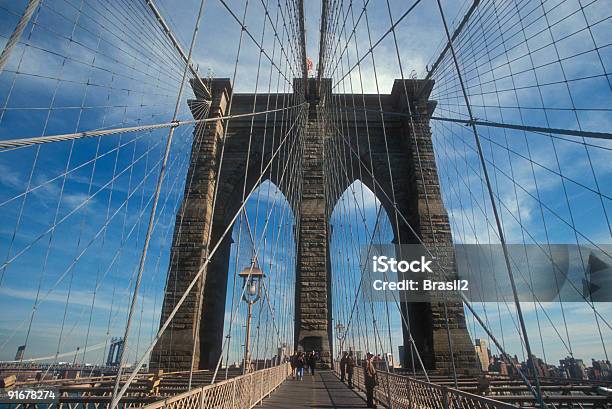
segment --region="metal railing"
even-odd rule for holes
[[[393,409],[511,409],[516,409],[517,406],[452,388],[419,380],[406,376],[379,370],[377,374],[378,384],[375,390],[375,398],[380,404]],[[365,386],[363,368],[358,366],[354,368],[353,382],[354,386],[365,392]],[[334,368],[337,374],[340,370],[339,365],[336,361]]]
[[[195,388],[187,392],[155,402],[143,407],[142,409],[198,409],[202,408],[211,409],[250,409],[267,396],[285,381],[292,372],[288,363],[284,364],[243,375],[217,383]]]
[[[117,407],[121,409],[157,409],[161,408],[176,409],[250,409],[273,391],[291,374],[290,364],[286,363],[281,365],[264,369],[247,374],[238,376],[212,384],[208,383],[185,392],[165,397],[156,396],[147,383],[147,379],[141,377],[137,379],[127,393],[120,401]],[[111,404],[112,386],[110,377],[74,379],[74,384],[60,385],[46,383],[32,386],[51,386],[59,391],[59,396],[55,402],[51,403],[32,404],[20,403],[0,405],[4,409],[108,409]],[[167,394],[173,386],[169,385],[165,390]],[[193,374],[203,373],[209,371],[197,371]],[[165,374],[174,374],[181,375],[181,372]],[[202,382],[201,378],[195,382]],[[146,377],[151,374],[142,374]]]

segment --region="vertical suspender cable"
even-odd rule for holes
[[[546,408],[547,406],[543,401],[539,377],[536,371],[523,315],[509,258],[508,251],[503,231],[488,172],[478,133],[475,124],[471,122],[471,126],[474,136],[478,154],[486,184],[500,239],[502,246],[506,266],[513,294],[518,317],[519,319],[527,353],[527,361],[535,379],[536,397],[541,408]],[[471,121],[474,120],[469,100],[453,44],[440,0],[436,0],[444,28],[455,67],[457,72],[457,76],[460,83],[467,110]]]
[[[121,351],[119,359],[119,364],[112,395],[110,409],[114,409],[118,404],[118,394],[123,365],[125,360],[125,352],[128,346],[128,340],[131,323],[138,298],[138,294],[141,282],[148,249],[154,225],[155,217],[170,151],[175,127],[171,127],[168,134],[163,160],[160,169],[153,201],[147,230],[139,265],[137,277],[133,293],[124,335],[124,345]],[[202,0],[200,6],[198,15],[192,37],[189,52],[183,73],[177,96],[173,117],[173,122],[177,119],[187,76],[187,72],[190,66],[190,62],[203,10],[206,0]]]
[[[386,3],[391,26],[396,54],[402,82],[403,89],[407,107],[412,134],[415,146],[415,151],[419,168],[421,182],[423,189],[429,225],[434,243],[434,247],[437,256],[438,248],[438,244],[432,220],[427,185],[425,182],[419,146],[419,143],[416,137],[417,130],[415,124],[407,89],[399,49],[394,23],[389,1],[387,0]],[[446,325],[445,324],[450,356],[450,360],[453,373],[454,386],[458,389],[458,384],[453,345],[450,329],[448,314],[447,298],[445,293],[443,298],[443,302]],[[417,108],[416,116],[421,119]]]

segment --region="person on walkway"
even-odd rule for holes
[[[297,356],[297,350],[290,358],[290,363],[292,371],[292,379],[296,379],[296,374]]]
[[[356,365],[352,350],[350,351],[347,357],[346,362],[346,370],[348,377],[348,387],[352,389],[353,389],[353,379],[354,369]]]
[[[308,359],[308,365],[310,369],[311,373],[311,375],[315,376],[315,368],[317,360],[317,356],[314,350],[309,354]]]
[[[303,380],[304,370],[306,363],[303,352],[299,351],[297,355],[296,360],[296,370],[297,380],[301,381]]]
[[[342,358],[340,360],[340,379],[344,384],[346,374],[347,362],[348,357],[348,353],[346,352],[347,351],[343,352]]]
[[[374,394],[375,388],[378,384],[377,379],[377,375],[373,360],[374,355],[368,352],[367,358],[363,365],[364,373],[364,381],[366,390],[367,402],[367,406],[370,408],[374,408],[378,407],[374,404]]]

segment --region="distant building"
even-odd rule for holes
[[[558,378],[567,379],[568,375],[567,375],[566,371],[560,368],[556,367],[553,366],[551,370],[550,371],[550,376],[554,378]]]
[[[124,340],[121,338],[112,338],[110,347],[108,353],[106,363],[107,366],[118,366],[120,362],[120,358],[124,347]]]
[[[566,373],[568,378],[584,380],[588,379],[586,369],[586,367],[581,359],[577,359],[572,357],[567,357],[564,359],[559,361],[561,371]]]
[[[506,376],[509,374],[508,367],[507,363],[503,361],[500,357],[494,355],[492,363],[491,361],[489,365],[488,371],[497,373],[501,375]]]
[[[509,357],[511,362],[509,362],[500,356],[492,356],[492,361],[489,366],[489,371],[493,372],[513,378],[518,378],[519,374],[517,368],[524,372],[525,364],[520,363],[516,355],[513,357]]]
[[[480,362],[481,368],[484,371],[489,371],[490,361],[490,352],[487,346],[487,341],[483,339],[475,339],[475,348],[476,354]]]
[[[609,361],[599,360],[592,359],[592,368],[589,368],[589,378],[595,380],[599,380],[612,381],[612,366]]]
[[[393,355],[391,353],[387,353],[385,358],[390,369],[395,367],[395,363]]]
[[[538,376],[543,377],[547,377],[551,376],[551,367],[545,362],[541,359],[533,355],[532,357],[534,366]],[[527,365],[526,365],[529,370],[530,374],[531,372],[531,368]]]
[[[22,345],[18,347],[15,357],[14,361],[20,361],[20,363],[23,359],[26,346],[27,345]]]

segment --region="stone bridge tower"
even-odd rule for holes
[[[361,182],[375,192],[391,219],[394,211],[389,174],[385,172],[370,177],[365,166],[371,154],[375,169],[387,169],[387,156],[391,165],[397,207],[424,242],[442,248],[442,261],[453,272],[454,261],[449,221],[440,193],[429,122],[436,103],[428,100],[434,82],[418,80],[396,80],[390,94],[380,95],[383,111],[397,114],[385,116],[386,148],[377,94],[357,96],[367,106],[349,124],[348,135],[365,135],[368,127],[370,144],[365,137],[349,139],[353,149],[362,153],[363,161],[345,160],[357,168],[350,174],[363,176]],[[207,242],[215,244],[239,207],[243,188],[249,190],[256,184],[261,160],[268,161],[274,138],[267,138],[265,147],[255,143],[249,155],[247,150],[252,118],[232,119],[225,146],[224,163],[220,177],[216,174],[224,123],[220,120],[196,129],[184,201],[177,218],[161,320],[165,320],[203,263]],[[290,149],[282,150],[271,166],[277,170],[289,161],[298,160],[302,163],[302,198],[289,198],[291,207],[300,218],[296,232],[297,254],[295,298],[295,349],[321,351],[323,364],[330,364],[332,356],[331,299],[331,277],[328,218],[338,197],[327,197],[324,186],[323,155],[330,132],[325,120],[323,105],[332,98],[350,99],[351,95],[331,94],[331,80],[308,79],[304,90],[302,79],[295,79],[293,88],[302,89],[309,104],[308,114],[301,119],[302,129],[283,129],[303,138],[304,148],[300,159]],[[215,368],[220,355],[223,342],[225,297],[228,274],[231,239],[226,238],[210,262],[201,284],[196,286],[151,354],[150,367],[168,370],[188,370],[195,350],[194,368]],[[405,300],[400,304],[410,320],[410,328],[403,327],[406,347],[411,333],[427,368],[448,371],[450,367],[449,345],[443,304],[435,300],[429,303],[417,303]],[[462,303],[456,302],[447,303],[450,331],[456,365],[459,370],[474,372],[478,367],[475,351],[467,331]],[[228,79],[214,79],[211,86],[213,97],[209,117],[225,116],[232,90]],[[281,126],[292,123],[297,109],[274,121],[255,119],[253,133],[257,136],[278,132],[274,124],[280,120]],[[234,94],[231,114],[252,112],[254,94]],[[289,99],[299,102],[294,94],[263,94],[256,99],[255,111],[264,111],[269,97],[278,100],[281,107]],[[394,231],[396,243],[417,244],[413,231],[402,226]],[[285,193],[289,182],[280,176],[281,172],[271,172],[271,181]],[[195,333],[199,297],[204,297],[199,332]],[[225,206],[212,209],[212,197],[218,179],[218,198]],[[419,115],[412,124],[407,115],[409,105]],[[203,97],[196,83],[192,83],[197,98]],[[345,180],[346,184],[341,191],[354,182]],[[212,222],[212,234],[207,236]]]

